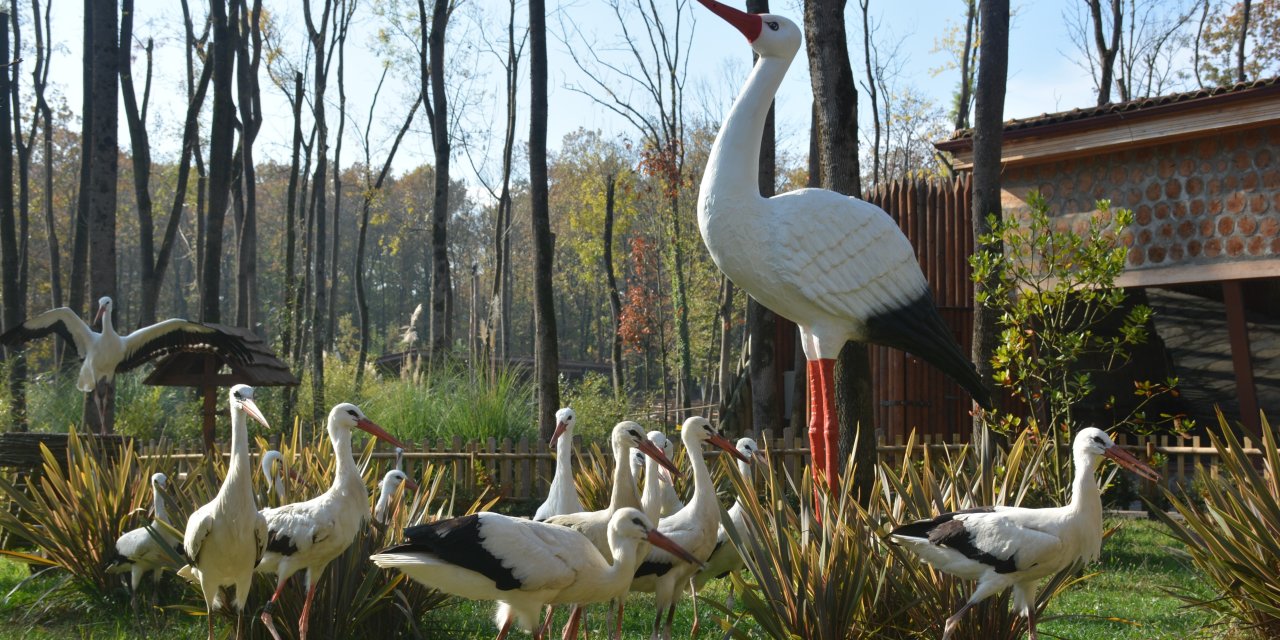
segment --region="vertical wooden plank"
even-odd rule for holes
[[[516,444],[516,452],[518,456],[514,470],[516,487],[515,496],[522,499],[530,499],[534,494],[532,489],[531,466],[532,459],[530,456],[529,443],[527,438],[522,437]]]
[[[1229,280],[1221,282],[1227,318],[1228,337],[1236,382],[1236,393],[1239,405],[1240,418],[1248,434],[1256,437],[1261,434],[1261,428],[1257,390],[1254,376],[1249,334],[1245,316],[1243,287],[1241,280]]]

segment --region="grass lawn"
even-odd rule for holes
[[[1122,527],[1104,545],[1102,561],[1090,568],[1097,573],[1053,602],[1040,626],[1041,637],[1091,640],[1228,637],[1209,614],[1183,607],[1182,602],[1165,591],[1190,591],[1199,596],[1212,595],[1197,573],[1183,562],[1174,541],[1164,535],[1160,524],[1147,521],[1114,521]],[[28,581],[26,567],[0,558],[0,640],[82,638],[132,640],[204,638],[204,619],[176,612],[155,610],[144,612],[138,622],[124,604],[120,610],[79,597],[58,608],[49,610],[41,598],[57,579],[47,576]],[[418,626],[425,638],[489,639],[496,635],[492,604],[456,600],[425,615]],[[652,596],[639,593],[629,599],[624,629],[625,638],[648,637],[653,611]],[[698,611],[701,639],[722,637],[716,610],[703,604]],[[588,611],[585,637],[605,637],[605,608],[597,605]],[[687,601],[678,610],[674,636],[687,637],[693,615]],[[709,587],[702,597],[724,602],[728,590],[722,583]],[[219,619],[220,635],[228,635],[231,625]],[[739,628],[754,629],[750,620],[744,620]],[[171,590],[183,588],[170,583]],[[558,623],[567,615],[561,611]]]

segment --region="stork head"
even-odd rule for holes
[[[674,451],[672,442],[662,431],[656,430],[647,432],[646,437],[653,445],[661,450],[668,459],[674,459]],[[668,483],[674,485],[674,480],[668,470],[664,468],[660,471]]]
[[[381,490],[383,494],[389,494],[393,492],[403,483],[407,490],[418,490],[418,484],[411,479],[402,471],[394,469],[386,473],[381,483]]]
[[[167,477],[164,473],[156,472],[151,477],[151,485],[153,489],[160,490],[166,485]]]
[[[282,475],[276,471],[275,466],[277,462],[283,465],[283,454],[277,450],[269,450],[263,454],[261,461],[261,468],[264,475],[270,483]]]
[[[612,440],[615,450],[628,451],[635,449],[652,458],[672,473],[678,475],[679,471],[672,461],[660,449],[647,439],[643,430],[638,423],[631,421],[623,421],[616,425],[612,434]]]
[[[229,393],[230,405],[232,412],[241,412],[253,418],[266,428],[270,428],[269,424],[256,404],[254,400],[254,388],[248,385],[242,384],[237,384],[231,388]]]
[[[732,455],[737,459],[744,462],[748,462],[747,458],[730,442],[720,434],[716,428],[706,418],[699,416],[693,416],[686,419],[681,427],[681,438],[687,449],[697,448],[701,449],[705,443],[709,443]]]
[[[799,49],[802,39],[801,30],[795,23],[784,17],[772,14],[754,14],[745,12],[729,6],[715,0],[699,0],[700,3],[740,31],[747,39],[756,53],[763,57],[772,57],[791,58]]]
[[[101,319],[105,316],[109,316],[113,303],[112,298],[108,296],[102,296],[98,301],[99,307],[92,324],[98,324]]]
[[[660,533],[648,518],[638,509],[627,507],[616,510],[610,519],[608,530],[611,546],[614,542],[629,541],[636,542],[645,541],[668,552],[684,561],[700,566],[702,562],[670,538]]]
[[[1090,465],[1095,465],[1097,460],[1101,457],[1111,458],[1121,466],[1146,479],[1154,481],[1159,481],[1160,477],[1158,473],[1116,444],[1105,432],[1100,429],[1090,427],[1080,431],[1074,439],[1073,450],[1078,462],[1083,455]]]
[[[358,429],[366,432],[381,440],[385,441],[397,447],[403,447],[403,444],[370,419],[355,405],[348,403],[340,403],[332,408],[328,420],[328,429],[331,437],[337,437],[337,430],[344,430],[349,433],[352,429]]]
[[[572,438],[572,432],[575,424],[576,416],[575,412],[570,408],[566,407],[558,410],[555,415],[557,423],[552,437],[549,444],[550,448],[555,448],[560,437],[564,436]]]

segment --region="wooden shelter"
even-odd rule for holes
[[[218,389],[238,384],[247,384],[255,387],[274,386],[292,386],[300,384],[298,378],[292,374],[287,365],[276,357],[261,338],[247,328],[205,323],[240,340],[250,355],[249,362],[242,364],[224,357],[219,353],[207,351],[185,351],[171,354],[156,364],[154,371],[144,380],[144,384],[159,386],[184,386],[201,388],[204,398],[202,433],[205,451],[212,450],[214,446],[217,409]]]

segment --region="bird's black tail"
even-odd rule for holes
[[[869,319],[867,323],[869,342],[891,347],[917,355],[941,370],[969,392],[977,403],[984,408],[990,409],[992,404],[990,391],[967,356],[962,351],[949,329],[942,319],[933,301],[931,292],[926,290],[923,294],[905,305],[882,313]]]

